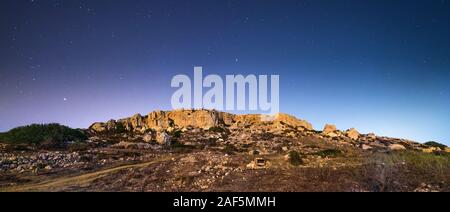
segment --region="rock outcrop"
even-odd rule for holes
[[[107,128],[105,123],[97,122],[93,124],[88,128],[92,131],[98,133],[102,133],[107,131]]]
[[[121,119],[117,121],[111,120],[106,123],[95,123],[89,127],[90,131],[96,133],[102,133],[114,130],[121,126],[127,131],[144,133],[150,130],[154,130],[158,131],[176,127],[179,128],[186,128],[190,127],[195,128],[209,129],[213,127],[237,125],[237,126],[241,126],[259,124],[266,122],[279,123],[283,123],[297,129],[306,130],[313,130],[312,125],[306,121],[298,119],[292,116],[285,114],[278,114],[274,116],[269,116],[253,114],[247,115],[238,115],[212,110],[177,110],[173,111],[156,111],[152,112],[146,116],[142,116],[137,114],[129,118]]]
[[[275,116],[275,120],[274,121],[282,122],[296,128],[302,128],[308,130],[313,130],[313,125],[308,122],[304,120],[300,120],[293,116],[286,114],[285,114],[280,113]]]

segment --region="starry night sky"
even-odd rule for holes
[[[413,139],[422,142],[432,140],[450,144],[450,0],[278,0],[274,1],[258,0],[161,1],[139,0],[0,0],[0,132],[23,124],[56,122],[75,127],[87,128],[92,122],[125,117],[138,113],[144,114],[157,109],[171,110],[170,99],[175,89],[170,87],[170,79],[177,74],[193,74],[193,66],[203,66],[204,74],[280,74],[281,111],[311,121],[315,128],[321,130],[325,123],[332,123],[342,130],[355,127],[364,133],[373,132],[382,135]]]

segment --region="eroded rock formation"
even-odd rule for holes
[[[296,117],[285,114],[278,114],[274,116],[269,116],[256,114],[242,115],[238,115],[212,110],[176,110],[174,111],[156,111],[152,112],[146,116],[142,116],[137,114],[129,118],[121,119],[117,121],[111,120],[106,123],[102,123],[98,122],[93,124],[89,128],[91,132],[100,133],[117,130],[122,128],[127,131],[144,133],[149,130],[164,130],[173,127],[184,128],[189,127],[207,129],[214,127],[236,125],[240,126],[260,124],[268,122],[273,123],[283,123],[292,127],[299,129],[313,130],[312,125],[306,121],[298,119]]]

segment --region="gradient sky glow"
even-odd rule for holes
[[[0,132],[24,124],[56,122],[75,127],[87,128],[92,122],[130,116],[136,113],[144,114],[157,109],[170,110],[170,97],[174,90],[170,86],[170,79],[177,74],[192,75],[194,66],[203,66],[204,74],[280,74],[281,111],[309,121],[320,131],[325,123],[335,123],[340,130],[355,127],[362,132],[416,140],[421,142],[433,140],[450,145],[450,0],[305,0],[301,1],[283,0],[223,0],[195,1],[177,0],[1,0],[0,6]]]

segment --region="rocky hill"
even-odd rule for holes
[[[329,123],[319,132],[308,122],[286,114],[279,114],[275,116],[254,115],[237,115],[211,110],[177,110],[175,111],[156,111],[144,116],[138,114],[128,118],[95,123],[83,132],[87,135],[87,141],[68,141],[57,147],[16,145],[9,143],[0,144],[0,191],[420,191],[450,191],[450,153],[446,146],[433,142],[422,144],[407,140],[360,133],[355,129],[341,130]]]
[[[365,150],[377,149],[378,150],[400,150],[409,149],[418,150],[426,152],[445,151],[445,149],[432,147],[408,140],[377,136],[373,133],[365,134],[361,134],[354,128],[344,131],[338,130],[336,126],[331,124],[325,125],[323,131],[315,131],[310,123],[290,115],[281,113],[273,116],[255,114],[245,115],[238,115],[212,110],[176,110],[174,111],[158,111],[152,112],[145,116],[138,114],[131,117],[117,120],[110,120],[107,122],[98,122],[91,125],[88,130],[93,135],[98,134],[124,132],[132,133],[136,135],[142,135],[145,140],[150,141],[154,140],[160,143],[164,142],[160,135],[170,133],[177,130],[184,131],[192,130],[196,128],[206,130],[214,128],[220,128],[233,130],[245,128],[251,129],[251,133],[257,133],[264,130],[283,135],[284,132],[288,132],[285,136],[312,136],[318,139],[328,140],[337,143],[346,144],[360,147]]]

